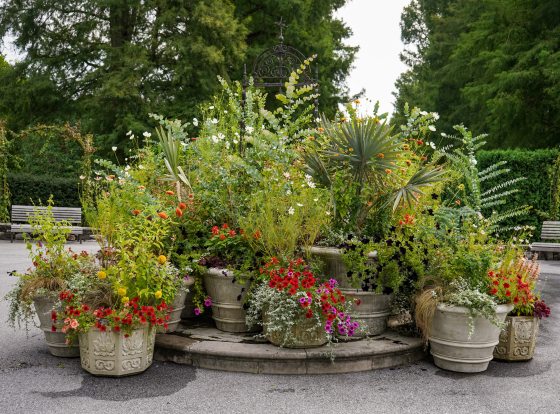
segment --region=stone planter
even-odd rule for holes
[[[429,339],[431,350],[435,365],[440,368],[452,371],[468,373],[481,372],[486,370],[489,362],[493,356],[494,347],[498,344],[500,329],[485,318],[479,317],[474,317],[474,332],[469,338],[469,312],[468,308],[444,304],[438,304],[431,325]],[[503,321],[508,313],[512,310],[513,305],[498,305],[496,315],[498,320]]]
[[[246,313],[243,308],[244,300],[250,285],[250,282],[240,285],[234,281],[232,272],[225,269],[210,268],[204,276],[205,287],[208,294],[212,299],[212,317],[218,329],[227,332],[239,333],[250,331],[245,322]]]
[[[339,283],[339,287],[348,300],[353,302],[353,308],[350,315],[355,321],[359,322],[360,326],[353,337],[361,337],[371,335],[378,335],[382,333],[386,330],[388,319],[390,315],[390,308],[392,299],[392,295],[378,294],[374,292],[366,292],[352,287],[347,276],[347,268],[343,260],[341,249],[336,248],[314,246],[309,249],[311,254],[321,259],[324,264],[324,272],[325,276],[335,278]],[[375,251],[367,255],[373,260],[376,256]]]
[[[277,331],[271,332],[266,329],[266,324],[268,319],[265,312],[263,318],[264,334],[267,340],[276,346],[288,348],[310,348],[322,346],[327,343],[327,338],[325,334],[325,330],[323,325],[318,325],[315,318],[308,319],[303,317],[294,324],[290,330],[287,340],[285,341],[285,331]]]
[[[387,328],[387,322],[390,315],[390,310],[392,299],[392,295],[383,294],[379,294],[372,292],[365,292],[354,289],[341,289],[347,300],[353,303],[351,312],[350,314],[353,320],[359,323],[360,327],[353,336],[358,337],[378,335],[382,334]]]
[[[57,331],[52,333],[52,329],[53,322],[51,318],[51,314],[53,309],[60,313],[61,308],[54,308],[57,301],[56,296],[52,296],[38,296],[33,299],[34,307],[40,322],[40,328],[44,333],[49,351],[52,355],[59,357],[78,357],[80,354],[79,348],[77,344],[69,345],[66,344],[66,335],[61,330],[63,324],[59,322],[55,324]]]
[[[147,325],[133,330],[127,338],[123,332],[102,331],[92,327],[86,334],[79,334],[81,364],[82,368],[93,375],[118,377],[136,374],[143,372],[152,364],[155,336],[155,330]]]
[[[170,306],[172,307],[172,311],[169,313],[170,317],[167,330],[164,332],[170,333],[176,331],[177,328],[181,320],[182,314],[185,307],[186,298],[188,293],[189,287],[194,284],[194,279],[189,278],[177,292],[173,301]]]
[[[501,332],[498,345],[494,348],[494,358],[507,361],[526,361],[533,358],[539,327],[539,319],[532,316],[506,316],[506,328]]]
[[[185,282],[185,286],[190,290],[186,294],[186,296],[184,304],[184,308],[182,309],[181,316],[182,319],[194,318],[196,316],[194,312],[195,307],[196,307],[193,300],[194,296],[193,287],[195,283],[194,277],[189,277]]]

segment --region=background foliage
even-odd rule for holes
[[[396,120],[402,120],[404,103],[409,102],[440,114],[443,130],[450,130],[453,125],[463,123],[473,130],[489,133],[488,148],[524,147],[537,148],[558,145],[558,132],[560,125],[560,9],[557,0],[530,1],[526,0],[489,0],[481,2],[477,0],[414,0],[404,10],[401,21],[402,37],[407,47],[400,58],[411,68],[397,80]]]

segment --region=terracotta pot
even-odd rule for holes
[[[36,296],[33,301],[35,310],[40,322],[40,328],[44,333],[49,351],[52,355],[59,357],[79,357],[80,353],[79,348],[77,344],[69,345],[66,344],[66,335],[60,331],[63,325],[60,321],[55,324],[57,331],[52,333],[52,328],[53,322],[51,318],[52,310],[56,310],[58,314],[62,309],[54,307],[58,300],[55,295]]]
[[[499,341],[494,350],[494,358],[507,361],[526,361],[533,358],[538,334],[540,320],[532,316],[507,316],[505,321],[507,325],[505,329],[500,333]]]
[[[225,269],[210,268],[204,276],[204,281],[207,293],[212,299],[212,317],[218,329],[227,332],[239,333],[244,332],[249,332],[249,329],[245,322],[246,317],[246,313],[243,307],[244,301],[251,282],[241,285],[234,281],[234,277],[232,272]]]
[[[437,307],[431,325],[429,340],[432,354],[435,365],[443,369],[459,372],[471,373],[485,371],[493,356],[494,348],[498,343],[500,332],[500,328],[492,324],[488,319],[481,317],[473,317],[474,331],[469,338],[469,310],[468,308],[439,303]],[[496,315],[497,319],[503,322],[506,316],[512,309],[513,305],[498,305]]]
[[[127,338],[123,332],[107,331],[103,332],[93,326],[86,334],[79,334],[81,364],[82,368],[93,375],[104,376],[124,376],[137,374],[146,370],[152,364],[156,329],[147,326],[143,326],[133,330]]]

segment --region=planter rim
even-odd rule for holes
[[[336,247],[320,246],[309,246],[309,252],[314,254],[327,256],[334,257],[338,257],[342,255],[342,249]],[[373,258],[377,258],[377,251],[373,251],[368,253],[368,257]]]
[[[453,313],[463,313],[461,314],[469,313],[469,308],[463,306],[459,306],[447,303],[437,303],[437,309]],[[509,313],[513,308],[513,304],[499,304],[496,309],[496,313]]]

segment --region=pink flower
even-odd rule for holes
[[[79,325],[78,321],[76,319],[72,319],[70,323],[70,327],[73,329],[76,329]]]

